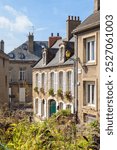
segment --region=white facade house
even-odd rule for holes
[[[74,82],[73,61],[70,58],[73,57],[74,57],[74,42],[71,42],[67,41],[63,43],[62,39],[59,39],[53,46],[53,47],[46,49],[43,50],[42,57],[38,62],[33,68],[33,102],[34,114],[39,117],[42,118],[47,118],[51,116],[54,113],[62,109],[64,109],[62,110],[68,109],[73,113],[74,90]],[[69,59],[67,59],[65,54],[67,49],[69,49],[71,55],[70,57]],[[57,47],[58,45],[58,48],[54,48]]]

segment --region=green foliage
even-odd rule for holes
[[[63,92],[61,88],[60,87],[57,91],[57,96],[61,98],[63,98]]]
[[[50,96],[54,96],[54,89],[52,88],[50,88],[48,92]]]
[[[41,89],[40,87],[40,92],[44,95],[45,94],[43,86]]]
[[[66,91],[65,96],[67,100],[72,101],[72,96],[71,91]]]
[[[25,117],[15,121],[12,117],[13,115],[17,113],[13,113],[6,117],[5,120],[0,119],[0,143],[2,143],[4,148],[8,148],[10,150],[76,150],[90,150],[88,149],[94,150],[94,146],[95,148],[97,145],[98,150],[99,150],[99,123],[95,121],[95,122],[89,124],[81,125],[77,125],[75,124],[73,114],[71,114],[69,110],[61,110],[63,111],[59,111],[47,120],[46,120],[42,122],[29,122],[26,116]],[[2,150],[6,150],[8,149],[4,149]]]
[[[35,87],[34,90],[38,95],[39,93],[38,87]]]

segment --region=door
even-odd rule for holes
[[[49,111],[50,117],[51,117],[53,113],[56,113],[56,101],[54,100],[50,100],[50,113]]]

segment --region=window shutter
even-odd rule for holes
[[[41,77],[41,73],[39,73],[39,90],[42,86],[42,82],[41,79],[42,81]]]
[[[63,82],[64,80],[63,85],[63,93],[66,92],[66,72],[63,72]]]
[[[50,71],[48,74],[48,91],[50,88]]]
[[[44,86],[44,90],[46,93],[47,89],[47,73],[45,73]]]
[[[56,72],[56,92],[58,90],[59,86],[58,79],[59,81],[59,74],[60,73]]]
[[[57,90],[57,74],[58,73],[54,72],[54,91],[56,94]]]

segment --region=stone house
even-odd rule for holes
[[[8,78],[9,80],[8,76],[9,62],[9,58],[4,52],[4,42],[2,39],[0,42],[0,108],[5,104],[7,104],[7,107],[9,102],[9,98],[8,89],[9,83]]]
[[[9,91],[11,106],[13,108],[21,107],[21,106],[25,107],[27,103],[32,103],[32,66],[38,61],[41,56],[43,47],[47,47],[48,43],[47,41],[34,41],[34,35],[30,33],[29,32],[28,40],[12,51],[9,54],[8,53],[10,62],[9,67]]]
[[[73,69],[74,49],[74,38],[71,32],[79,25],[81,21],[80,21],[79,17],[77,17],[69,16],[67,22],[66,20],[67,28],[67,35],[65,39],[60,38],[58,33],[57,36],[53,36],[53,34],[52,33],[50,38],[49,36],[49,42],[48,48],[44,48],[43,50],[42,57],[38,62],[33,68],[33,107],[34,113],[35,115],[40,117],[41,118],[47,118],[51,116],[54,113],[61,109],[70,109],[73,114],[73,112],[74,90],[74,73]],[[70,54],[69,52],[69,58],[66,57],[66,55],[69,50]]]
[[[78,47],[78,56],[80,60],[78,63],[78,67],[81,71],[78,75],[78,80],[80,84],[78,87],[78,115],[81,122],[88,122],[98,118],[99,121],[100,111],[100,0],[94,0],[94,12],[83,21],[73,32],[76,36],[77,40],[76,40]]]

